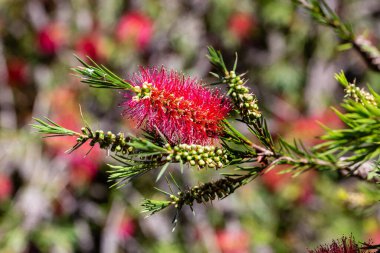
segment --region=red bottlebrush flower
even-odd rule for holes
[[[150,18],[143,14],[139,12],[129,12],[122,16],[116,28],[116,36],[119,41],[125,43],[131,43],[139,49],[142,50],[146,48],[150,41],[152,36],[153,30],[153,23]]]
[[[335,240],[329,245],[323,245],[314,250],[310,250],[307,252],[312,253],[362,253],[369,252],[366,250],[361,250],[360,248],[353,238],[353,237],[348,238],[344,237],[342,237],[339,241],[335,241]]]
[[[228,25],[228,29],[237,39],[242,40],[246,39],[250,34],[254,26],[254,20],[250,14],[246,13],[235,13],[230,17]]]
[[[216,91],[212,91],[202,86],[201,82],[174,71],[168,71],[163,67],[159,69],[155,68],[149,69],[141,68],[139,73],[134,74],[129,82],[134,86],[135,96],[131,98],[130,93],[125,96],[128,100],[124,103],[127,107],[124,113],[138,121],[140,127],[142,124],[147,130],[152,131],[158,130],[165,135],[169,142],[176,144],[180,143],[193,144],[209,144],[220,134],[221,128],[221,122],[227,115],[231,108],[230,102]]]

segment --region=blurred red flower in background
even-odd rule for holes
[[[153,32],[153,23],[149,17],[144,14],[140,12],[133,11],[127,13],[122,16],[117,25],[116,30],[116,38],[121,42],[126,44],[130,44],[140,50],[144,50],[147,46],[151,40]]]
[[[76,186],[80,186],[91,182],[97,173],[99,164],[98,159],[85,158],[84,159],[82,154],[74,152],[69,158],[70,180],[71,183]],[[100,152],[95,152],[98,153]]]
[[[251,14],[242,12],[238,12],[233,14],[232,14],[228,22],[228,30],[240,41],[245,39],[249,37],[254,27],[256,22]]]
[[[70,175],[70,182],[75,186],[81,186],[91,182],[98,172],[98,168],[102,160],[102,156],[100,155],[102,151],[97,147],[92,148],[87,141],[80,149],[79,149],[70,154],[66,154],[65,151],[71,148],[76,142],[76,137],[68,138],[49,138],[45,139],[45,142],[48,146],[48,152],[54,156],[65,156],[68,162],[68,167]],[[53,96],[51,97],[52,103],[52,110],[55,116],[53,120],[60,125],[66,128],[79,132],[82,126],[81,119],[79,112],[77,92],[79,92],[75,88],[64,86],[56,89]]]
[[[306,204],[313,200],[315,192],[315,182],[318,176],[318,174],[314,171],[308,171],[298,176],[299,177],[292,178],[292,173],[280,173],[280,172],[289,168],[289,165],[277,165],[269,171],[265,172],[261,177],[261,181],[268,190],[274,194],[283,191],[286,186],[291,183],[293,186],[297,186],[297,191],[294,196],[294,202],[301,204]]]
[[[28,67],[27,63],[23,60],[19,58],[11,58],[7,60],[7,66],[8,84],[15,87],[18,86],[22,86],[26,85],[27,81],[27,75]]]
[[[103,39],[100,33],[96,32],[92,32],[78,39],[75,46],[75,50],[80,57],[84,57],[88,56],[95,61],[99,62],[104,61],[106,57],[105,48],[105,44]]]
[[[310,146],[315,145],[321,142],[321,140],[317,138],[324,134],[325,130],[321,127],[320,123],[327,126],[331,128],[338,128],[343,126],[342,122],[339,118],[332,110],[329,109],[319,115],[317,115],[306,117],[301,117],[295,121],[291,123],[290,127],[286,129],[286,139],[290,139],[302,140],[303,144]]]
[[[118,228],[118,235],[120,240],[125,240],[133,236],[135,231],[135,224],[133,220],[129,217],[125,216],[121,221]]]
[[[4,174],[0,174],[0,201],[3,201],[9,198],[12,193],[13,187],[12,181],[11,180],[8,176]]]
[[[266,172],[261,176],[261,180],[266,187],[272,192],[276,192],[281,189],[284,185],[290,182],[292,175],[289,173],[280,174],[279,172],[288,168],[289,168],[289,165],[278,165],[268,171],[264,171]]]
[[[37,45],[40,52],[41,53],[45,55],[53,55],[57,53],[66,43],[67,37],[66,29],[65,28],[62,24],[56,23],[51,23],[41,29],[37,34]]]
[[[300,190],[297,198],[297,202],[300,204],[304,204],[311,203],[315,196],[315,186],[316,180],[318,177],[318,173],[315,172],[317,171],[312,170],[308,171],[302,175],[299,176],[298,185]]]
[[[249,245],[250,239],[249,234],[245,232],[246,231],[240,229],[230,228],[231,229],[226,229],[220,230],[216,232],[216,237],[217,243],[222,253],[248,253],[249,251]]]

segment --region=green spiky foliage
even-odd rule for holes
[[[133,88],[132,85],[127,82],[122,78],[117,75],[103,65],[99,65],[90,58],[88,59],[92,65],[91,65],[80,58],[76,56],[77,60],[83,65],[71,69],[76,73],[77,73],[81,80],[81,82],[88,84],[90,87],[97,88],[119,89],[124,90],[130,90]]]
[[[270,132],[263,114],[259,109],[257,98],[251,91],[243,74],[236,74],[237,58],[230,71],[223,59],[222,53],[209,46],[209,59],[216,71],[211,74],[216,78],[215,85],[226,85],[229,89],[226,95],[230,97],[239,118],[237,120],[245,125],[251,136],[246,136],[236,129],[230,121],[224,120],[222,124],[223,132],[220,136],[219,144],[214,146],[189,145],[184,143],[174,145],[169,143],[159,131],[146,132],[141,136],[133,136],[129,134],[106,132],[99,130],[93,131],[87,122],[80,132],[67,129],[48,119],[44,120],[36,119],[37,124],[32,126],[47,137],[66,136],[77,136],[76,143],[68,152],[73,152],[87,142],[92,146],[98,146],[111,154],[117,164],[109,164],[109,179],[112,185],[120,187],[134,179],[156,170],[156,181],[165,177],[170,192],[161,189],[157,189],[166,199],[161,200],[145,199],[142,205],[144,211],[153,214],[170,207],[174,208],[177,214],[174,221],[185,206],[193,207],[195,203],[203,203],[225,198],[260,175],[280,164],[287,164],[289,172],[296,174],[313,169],[320,171],[335,171],[346,176],[354,176],[370,182],[379,182],[378,168],[380,149],[378,130],[380,125],[380,96],[370,88],[368,92],[349,82],[343,72],[335,76],[345,89],[346,95],[342,104],[343,112],[335,111],[346,125],[344,129],[326,129],[326,134],[322,137],[323,143],[308,149],[303,146],[301,141],[287,142],[281,139],[275,142]],[[134,90],[132,86],[114,73],[104,67],[96,64],[90,65],[81,60],[83,67],[74,68],[84,83],[89,83],[91,87],[101,88]],[[219,178],[193,186],[180,186],[168,169],[171,164],[178,164],[182,173],[185,168],[196,168],[193,173],[203,169],[215,170],[219,174]],[[356,173],[364,163],[375,164],[365,173]],[[254,137],[257,141],[251,141]]]
[[[326,133],[322,138],[325,142],[315,147],[315,151],[327,157],[336,162],[344,163],[353,170],[357,169],[366,162],[372,162],[374,163],[372,172],[379,173],[378,163],[380,155],[380,138],[378,131],[380,124],[380,109],[378,105],[380,104],[380,96],[373,89],[369,87],[369,92],[357,87],[355,83],[349,83],[343,72],[336,75],[336,79],[345,87],[346,96],[341,106],[346,111],[342,112],[334,108],[333,109],[346,126],[346,129],[332,129],[326,128]]]

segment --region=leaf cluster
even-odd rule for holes
[[[380,96],[374,90],[369,87],[370,97],[363,95],[363,91],[358,92],[359,100],[354,99],[351,97],[346,97],[341,105],[344,111],[342,112],[335,108],[332,108],[345,125],[346,129],[330,129],[325,126],[326,132],[322,137],[325,142],[315,147],[315,150],[326,155],[330,155],[339,161],[343,159],[352,166],[358,167],[366,161],[377,160],[379,159],[380,151],[380,109],[378,105],[380,104]],[[341,73],[337,75],[337,79],[345,88],[349,84],[343,73]]]
[[[83,66],[72,68],[72,70],[78,74],[81,79],[81,82],[85,83],[94,88],[98,88],[117,89],[128,90],[132,89],[132,85],[120,77],[104,66],[96,64],[90,57],[88,59],[92,65],[87,63],[79,57],[76,57]]]

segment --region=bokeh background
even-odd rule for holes
[[[83,124],[80,114],[80,105],[86,119],[94,129],[130,132],[137,134],[134,123],[122,117],[122,97],[118,92],[91,89],[79,82],[69,68],[78,65],[74,55],[89,56],[125,77],[137,70],[139,66],[154,66],[161,65],[179,70],[208,82],[213,80],[207,73],[212,69],[205,56],[208,44],[223,51],[228,65],[232,67],[235,51],[239,54],[239,72],[248,71],[251,87],[258,96],[260,105],[274,135],[289,139],[301,139],[308,145],[316,144],[323,131],[317,121],[333,127],[343,126],[328,106],[338,106],[344,94],[334,79],[334,74],[344,69],[351,80],[355,78],[361,84],[369,83],[379,91],[380,75],[370,71],[357,53],[351,50],[342,51],[334,32],[315,23],[304,10],[298,8],[289,0],[189,0],[185,1],[159,0],[124,1],[120,0],[0,0],[0,252],[196,252],[246,253],[301,252],[345,235],[352,235],[359,241],[371,240],[380,244],[380,208],[378,204],[378,188],[353,179],[344,179],[333,173],[308,172],[294,178],[289,175],[278,175],[274,170],[244,187],[228,198],[209,205],[195,207],[195,217],[189,209],[183,211],[176,229],[172,233],[174,210],[168,210],[145,219],[139,204],[144,197],[164,197],[153,190],[155,175],[149,174],[120,189],[109,189],[111,183],[107,182],[106,163],[111,161],[106,152],[95,148],[84,158],[90,147],[85,147],[70,155],[63,153],[76,142],[71,138],[43,139],[29,125],[34,117],[48,116],[63,126],[78,131]],[[378,0],[339,0],[327,2],[346,20],[353,24],[354,32],[365,35],[377,45],[380,34],[380,5]],[[185,186],[211,179],[207,172],[188,169],[181,181]],[[165,188],[166,183],[162,180],[157,186]]]

